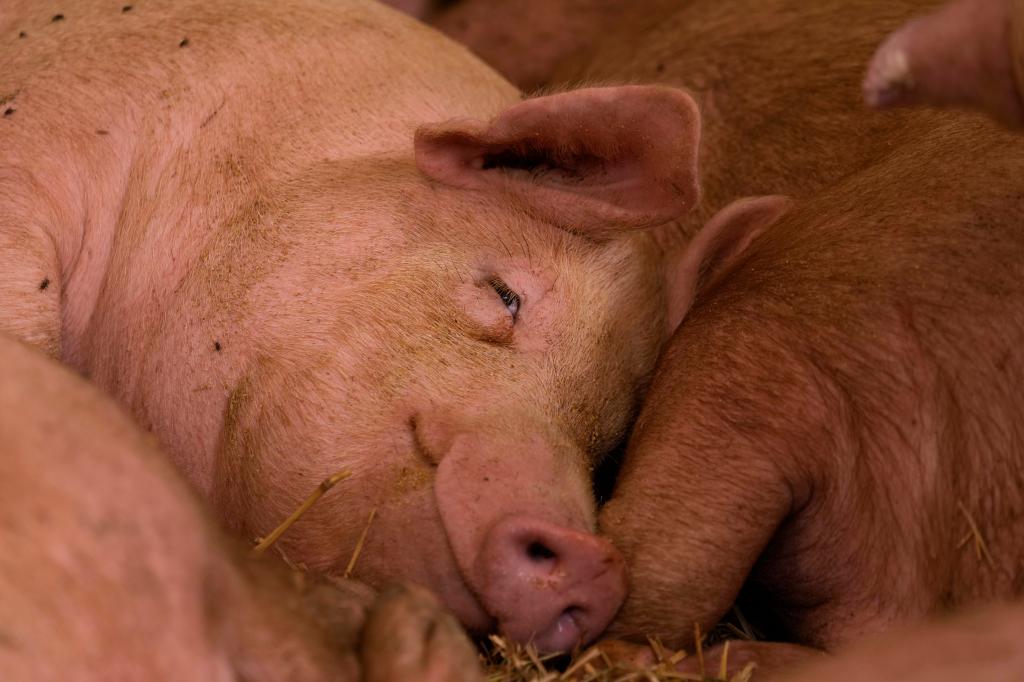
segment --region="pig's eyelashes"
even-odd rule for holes
[[[510,288],[504,281],[497,277],[491,277],[487,279],[487,283],[498,295],[512,317],[514,323],[517,318],[521,303],[521,299],[519,295]]]

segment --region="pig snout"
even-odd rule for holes
[[[517,641],[532,641],[541,652],[565,651],[596,636],[606,628],[624,600],[626,589],[624,561],[619,552],[607,541],[592,534],[567,528],[526,516],[514,516],[500,521],[492,527],[485,540],[479,559],[478,573],[481,577],[481,598],[489,612],[496,616],[501,632]]]
[[[447,539],[462,578],[482,609],[501,633],[518,643],[532,642],[544,652],[566,651],[592,640],[606,628],[624,600],[626,589],[625,561],[609,542],[595,535],[594,503],[585,456],[578,446],[540,419],[508,412],[464,418],[456,425],[443,418],[418,420],[417,437],[426,451],[440,453],[435,482],[435,496]]]

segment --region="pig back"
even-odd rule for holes
[[[820,546],[843,567],[824,578],[823,557],[795,560],[785,566],[788,584],[813,585],[830,607],[800,623],[800,634],[824,643],[840,613],[857,613],[874,626],[1019,594],[1024,584],[1019,558],[1024,544],[1024,479],[1021,474],[1024,439],[1024,245],[1024,138],[1002,131],[978,116],[932,115],[930,130],[878,162],[804,203],[765,235],[736,275],[696,304],[688,343],[696,354],[686,364],[699,375],[686,380],[731,392],[739,405],[760,405],[762,412],[750,420],[783,432],[815,493],[791,528],[781,530],[764,554],[763,567],[773,566],[773,557],[791,556],[799,527],[829,529]],[[773,395],[773,383],[784,367],[815,378],[808,394]],[[701,362],[709,347],[747,368],[745,386],[700,370],[704,363],[731,377],[720,360]],[[983,553],[956,544],[974,523],[986,547]],[[702,335],[731,327],[732,346],[726,351]],[[774,368],[761,366],[755,381],[749,369],[766,357],[784,358]],[[758,579],[770,583],[771,569]]]
[[[652,1],[625,6],[599,39],[564,62],[555,74],[554,83],[625,81],[661,82],[689,89],[701,107],[703,129],[700,162],[704,196],[700,207],[677,224],[687,239],[714,213],[736,198],[761,194],[785,194],[796,198],[808,197],[881,158],[915,125],[916,116],[902,112],[880,116],[864,110],[859,87],[864,69],[879,40],[906,19],[936,4],[933,0],[898,0],[891,2],[829,0],[811,3],[798,0],[695,0],[681,4]]]

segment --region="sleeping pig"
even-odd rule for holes
[[[1019,591],[1022,495],[1019,454],[1022,399],[1014,389],[1021,369],[1019,143],[978,122],[924,112],[873,113],[862,108],[858,87],[867,61],[883,37],[912,16],[939,4],[925,0],[822,2],[729,0],[676,2],[517,0],[502,5],[503,22],[491,21],[490,2],[464,0],[438,23],[496,65],[531,66],[495,34],[506,35],[517,46],[554,36],[531,54],[550,85],[590,80],[669,83],[689,89],[701,107],[703,204],[677,222],[685,240],[706,220],[762,225],[768,231],[733,278],[708,278],[695,315],[674,337],[645,406],[602,526],[622,548],[631,571],[631,593],[611,632],[643,642],[649,633],[676,645],[691,642],[694,620],[706,627],[727,610],[743,585],[760,611],[779,612],[767,629],[777,637],[828,648],[889,624]],[[799,199],[785,217],[786,202],[776,197],[742,200],[710,218],[737,197],[779,191]],[[978,536],[994,551],[992,564],[974,554]],[[585,31],[570,30],[569,20],[590,22]]]
[[[111,394],[149,431],[230,530],[249,538],[267,534],[325,477],[346,469],[353,478],[321,500],[279,543],[290,560],[329,575],[344,572],[364,528],[368,534],[353,574],[377,587],[399,578],[431,588],[475,631],[496,630],[551,651],[597,636],[620,606],[625,578],[621,556],[595,533],[589,471],[626,430],[662,342],[681,319],[699,277],[743,249],[743,230],[709,236],[705,252],[688,252],[666,285],[659,253],[644,230],[677,218],[696,203],[697,114],[690,97],[666,86],[587,89],[524,101],[512,86],[437,33],[375,2],[299,0],[253,3],[228,0],[130,5],[94,0],[63,8],[18,0],[0,9],[0,90],[6,111],[0,122],[0,328],[59,357]]]
[[[631,593],[608,633],[632,640],[655,634],[674,646],[691,640],[695,621],[707,631],[740,595],[769,617],[765,629],[779,639],[830,649],[857,637],[943,612],[1019,594],[1024,583],[1024,467],[1024,231],[1019,228],[1024,209],[1024,142],[978,118],[933,113],[892,140],[889,156],[816,196],[777,213],[753,210],[779,200],[742,200],[717,218],[771,223],[730,274],[708,283],[663,356],[628,447],[611,500],[601,512],[600,526],[622,551],[631,572]]]
[[[479,680],[474,651],[455,621],[416,589],[393,590],[377,598],[349,583],[308,584],[304,589],[230,547],[211,524],[195,498],[147,437],[107,398],[71,372],[22,343],[0,333],[0,547],[0,669],[8,682],[55,680],[285,680]]]

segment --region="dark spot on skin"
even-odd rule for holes
[[[64,16],[63,14],[57,14],[52,17],[51,22],[56,22],[63,21],[65,17]]]
[[[48,277],[43,279],[39,286],[39,291],[43,291],[47,289],[50,283],[50,281]]]
[[[121,8],[122,13],[126,13],[131,11],[134,7],[131,5],[126,5]]]
[[[94,132],[99,135],[109,135],[109,131],[108,131],[104,129],[98,129]]]
[[[189,45],[189,40],[190,39],[186,38],[181,40],[179,44],[179,48],[183,48]]]
[[[201,128],[205,128],[207,124],[209,124],[213,119],[220,111],[220,106],[206,117],[203,121],[200,126]]]
[[[665,65],[662,63],[657,63],[656,66],[656,72],[659,73],[663,73],[665,69]]]
[[[3,115],[5,117],[9,117],[13,114],[14,114],[16,110],[12,107],[9,107],[4,110]]]
[[[27,32],[23,31],[20,31],[18,37],[20,38],[18,39],[23,39],[27,37],[28,36]]]
[[[222,346],[220,342],[215,340],[214,345],[214,349],[216,352],[220,352],[222,350]]]

